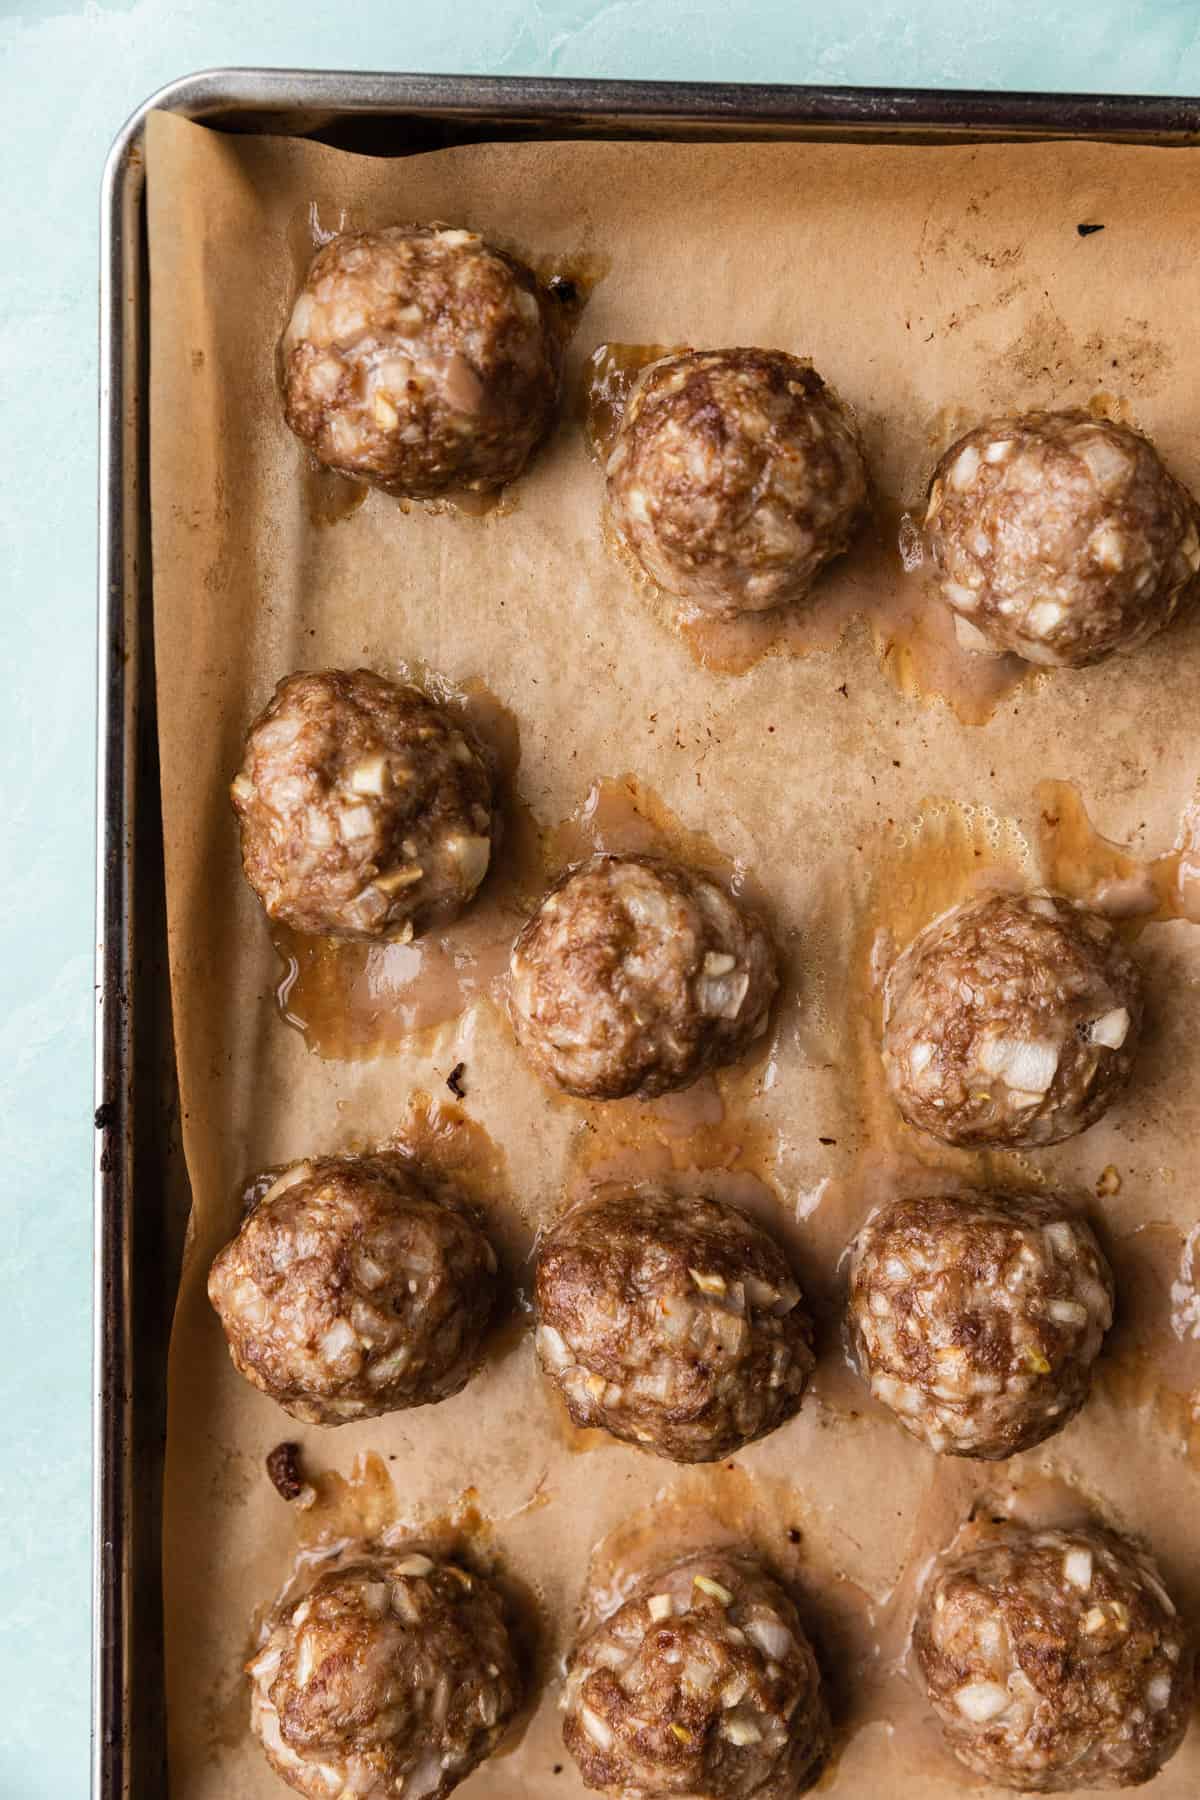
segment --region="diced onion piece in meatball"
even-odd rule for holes
[[[1002,894],[961,904],[929,924],[895,961],[886,980],[883,1058],[888,1085],[907,1122],[947,1143],[1022,1148],[1057,1143],[1093,1125],[1126,1085],[1132,1069],[1144,1011],[1140,971],[1107,920],[1061,898],[1040,892],[1024,895]]]
[[[1200,565],[1196,507],[1187,491],[1168,473],[1152,446],[1134,430],[1082,410],[1032,413],[988,421],[964,435],[942,456],[931,483],[925,524],[943,596],[970,633],[981,634],[983,648],[1012,652],[1043,665],[1084,666],[1140,644],[1169,622]]]
[[[764,1030],[778,982],[775,950],[763,924],[711,880],[666,860],[650,856],[597,856],[565,873],[522,930],[512,951],[508,1003],[518,1043],[543,1077],[570,1094],[589,1098],[648,1097],[688,1086],[709,1069],[736,1060]]]
[[[1092,1365],[1114,1314],[1111,1272],[1089,1225],[1051,1195],[976,1193],[899,1199],[871,1215],[852,1248],[848,1314],[859,1366],[874,1395],[891,1409],[905,1429],[938,1452],[992,1459],[1005,1458],[1041,1442],[1072,1419],[1088,1396]]]
[[[231,787],[232,801],[240,822],[244,872],[270,917],[302,933],[369,940],[400,939],[454,919],[471,900],[487,872],[499,826],[492,767],[464,720],[414,687],[397,685],[367,670],[294,674],[280,682],[270,703],[249,729],[241,768]]]
[[[537,1345],[543,1368],[562,1393],[575,1424],[602,1429],[679,1463],[716,1461],[776,1428],[797,1411],[812,1367],[811,1328],[796,1280],[777,1242],[741,1212],[715,1198],[674,1194],[651,1188],[598,1191],[566,1214],[542,1242],[536,1269]]]
[[[564,1700],[564,1741],[588,1786],[623,1795],[685,1795],[702,1800],[787,1800],[812,1785],[830,1749],[830,1726],[815,1659],[790,1597],[756,1562],[746,1556],[713,1550],[688,1557],[643,1580],[630,1598],[576,1646],[569,1665]]]
[[[408,496],[429,497],[454,489],[493,490],[516,478],[553,421],[559,393],[560,346],[545,298],[531,270],[467,230],[412,226],[339,236],[318,251],[295,303],[281,345],[285,410],[288,426],[324,465]]]
[[[846,549],[867,515],[867,480],[858,434],[848,415],[809,363],[778,351],[734,349],[671,354],[644,369],[628,400],[606,471],[608,507],[615,527],[644,570],[665,590],[715,614],[735,615],[803,600],[823,566]]]
[[[418,1546],[355,1546],[316,1579],[300,1597],[279,1603],[266,1617],[261,1648],[246,1667],[252,1684],[251,1723],[275,1772],[295,1790],[315,1800],[343,1800],[344,1796],[404,1795],[406,1800],[441,1800],[494,1750],[521,1701],[522,1682],[499,1597],[487,1580]]]
[[[477,1369],[497,1298],[497,1255],[457,1197],[423,1177],[408,1159],[391,1152],[368,1156],[320,1158],[294,1165],[280,1175],[213,1263],[207,1289],[227,1336],[231,1358],[239,1372],[298,1419],[329,1426],[441,1400],[459,1391]]]
[[[1039,1531],[1007,1524],[967,1528],[935,1565],[922,1595],[913,1638],[916,1661],[948,1746],[972,1772],[1002,1787],[1042,1793],[1131,1786],[1151,1780],[1184,1738],[1194,1694],[1193,1646],[1152,1560],[1129,1539],[1097,1527]]]

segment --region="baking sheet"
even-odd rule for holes
[[[317,230],[417,219],[462,221],[550,263],[601,270],[568,355],[568,392],[599,341],[769,344],[808,354],[858,412],[882,498],[911,499],[941,442],[986,409],[1109,397],[1153,435],[1178,475],[1200,486],[1192,153],[1084,145],[911,148],[836,146],[502,145],[379,163],[292,141],[234,138],[156,114],[148,119],[155,618],[171,967],[186,1154],[196,1205],[171,1354],[165,1559],[171,1794],[234,1800],[282,1791],[247,1733],[239,1663],[303,1536],[456,1513],[530,1596],[540,1622],[541,1703],[519,1741],[462,1789],[501,1800],[583,1792],[557,1741],[555,1677],[595,1546],[615,1532],[630,1555],[647,1539],[747,1532],[799,1587],[834,1688],[842,1745],[826,1786],[842,1796],[954,1794],[963,1781],[885,1666],[900,1648],[915,1573],[979,1491],[1057,1507],[1063,1480],[1152,1541],[1174,1588],[1197,1616],[1197,1346],[1181,1342],[1191,1314],[1184,1243],[1197,1218],[1189,1154],[1200,1122],[1194,1028],[1200,936],[1187,922],[1150,925],[1139,940],[1156,1018],[1133,1092],[1085,1138],[1033,1159],[1043,1174],[1099,1196],[1127,1315],[1090,1407],[1051,1444],[1001,1469],[939,1463],[874,1410],[841,1374],[827,1322],[823,1373],[798,1420],[715,1471],[680,1471],[621,1446],[574,1440],[535,1375],[528,1335],[509,1328],[479,1379],[445,1405],[324,1433],[297,1426],[234,1376],[203,1290],[208,1261],[237,1224],[239,1186],[255,1169],[307,1153],[378,1142],[422,1116],[456,1062],[467,1064],[465,1115],[497,1147],[492,1214],[514,1264],[573,1183],[642,1158],[661,1166],[720,1161],[745,1200],[770,1208],[827,1312],[839,1248],[881,1185],[932,1159],[956,1175],[981,1171],[902,1136],[880,1095],[870,1040],[869,944],[880,927],[902,934],[979,878],[1031,867],[1043,776],[1075,780],[1103,829],[1152,853],[1170,846],[1196,776],[1195,686],[1200,630],[1193,616],[1132,660],[1021,687],[978,729],[895,689],[862,627],[830,654],[767,657],[737,678],[706,672],[606,548],[598,521],[600,482],[571,403],[553,441],[504,506],[482,519],[400,508],[377,494],[339,524],[317,523],[302,455],[278,418],[273,349]],[[289,669],[361,662],[385,671],[417,663],[485,685],[520,721],[519,793],[553,860],[556,826],[580,809],[594,783],[637,772],[656,817],[705,834],[768,895],[792,976],[771,1042],[748,1070],[674,1107],[598,1109],[550,1099],[522,1068],[490,998],[386,1057],[324,1060],[276,1016],[277,958],[239,865],[227,790],[246,723]],[[320,1497],[307,1515],[286,1507],[263,1475],[263,1456],[281,1438],[300,1439]],[[1200,1782],[1200,1730],[1151,1791],[1180,1800]]]

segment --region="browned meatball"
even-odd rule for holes
[[[943,595],[962,623],[962,638],[972,648],[1011,652],[1045,665],[1083,666],[1140,644],[1170,621],[1200,564],[1196,509],[1190,495],[1169,475],[1152,446],[1134,430],[1082,410],[1034,413],[988,421],[962,436],[941,458],[931,482],[926,525]]]
[[[521,1700],[522,1683],[499,1597],[485,1579],[416,1546],[356,1546],[340,1554],[298,1599],[293,1593],[267,1614],[260,1648],[246,1668],[252,1684],[251,1724],[276,1772],[294,1789],[316,1800],[404,1795],[406,1800],[441,1800],[494,1750]]]
[[[543,1368],[560,1389],[576,1424],[599,1428],[680,1463],[714,1461],[775,1429],[797,1411],[814,1362],[810,1324],[794,1277],[779,1246],[761,1227],[728,1204],[700,1195],[686,1196],[650,1188],[601,1190],[565,1214],[542,1243],[536,1267],[537,1345]]]
[[[545,1078],[572,1095],[595,1098],[649,1097],[689,1085],[708,1069],[734,1061],[764,1031],[778,982],[774,946],[761,922],[709,879],[658,857],[600,855],[566,872],[520,932],[510,962],[509,1009],[520,1046]]]
[[[896,1200],[870,1216],[853,1245],[848,1312],[859,1365],[875,1396],[892,1409],[904,1428],[939,1452],[992,1459],[1005,1458],[1039,1443],[1068,1423],[1089,1393],[1092,1365],[1112,1320],[1114,1291],[1110,1269],[1088,1224],[1051,1195],[977,1193]]]
[[[281,346],[286,423],[324,465],[408,496],[436,496],[450,489],[492,490],[514,479],[552,423],[559,393],[560,347],[544,295],[530,270],[471,231],[407,225],[337,237],[314,257],[284,334]]]
[[[294,1164],[276,1180],[211,1266],[207,1292],[225,1330],[233,1363],[244,1376],[296,1417],[312,1423],[336,1424],[443,1399],[461,1390],[476,1369],[497,1298],[497,1260],[492,1247],[454,1192],[394,1152],[362,1157],[328,1157]]]
[[[1178,1748],[1186,1732],[1194,1692],[1193,1647],[1152,1560],[1129,1539],[1097,1527],[1038,1531],[1005,1524],[968,1527],[935,1566],[922,1595],[913,1637],[915,1657],[948,1746],[969,1769],[1002,1787],[1045,1793],[1130,1786],[1149,1781]]]
[[[934,919],[893,963],[885,985],[883,1060],[887,1081],[899,1109],[909,1123],[949,1144],[1032,1147],[1059,1142],[1093,1125],[1126,1085],[1132,1069],[1144,1012],[1140,972],[1107,920],[1056,896],[1039,892],[1025,895],[1000,894],[965,903]]]
[[[735,614],[802,600],[823,566],[844,551],[867,515],[867,481],[858,435],[847,414],[810,364],[780,351],[733,349],[672,354],[646,367],[630,395],[606,470],[608,507],[617,530],[643,567],[664,589],[714,613]]]
[[[270,917],[305,933],[364,939],[411,939],[416,932],[454,919],[469,902],[486,874],[499,825],[491,765],[464,721],[414,687],[397,685],[367,670],[294,674],[284,680],[248,733],[241,770],[232,784],[232,801],[240,821],[244,872]]]
[[[830,1726],[816,1662],[790,1597],[748,1556],[712,1550],[680,1560],[642,1581],[630,1598],[577,1645],[568,1667],[563,1738],[587,1785],[628,1796],[684,1795],[702,1800],[786,1800],[812,1785],[829,1750]]]

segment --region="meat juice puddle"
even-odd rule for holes
[[[461,711],[494,758],[503,830],[479,895],[459,918],[408,943],[372,943],[302,935],[283,925],[272,925],[272,941],[284,968],[275,993],[279,1014],[323,1059],[356,1060],[396,1054],[411,1046],[414,1036],[459,1017],[475,999],[493,993],[506,966],[512,939],[540,886],[537,830],[514,785],[520,754],[516,716],[479,682],[467,682],[459,693],[444,688],[422,671],[404,669],[400,674]]]
[[[628,552],[605,515],[604,538],[639,591],[663,611],[698,663],[717,673],[741,675],[770,653],[800,656],[837,649],[858,617],[865,621],[879,662],[898,692],[925,701],[944,700],[964,724],[984,725],[1004,699],[1040,672],[1016,656],[969,653],[958,641],[952,613],[938,600],[927,572],[919,522],[905,507],[877,498],[871,518],[850,550],[821,573],[811,598],[801,606],[721,620],[664,594]],[[685,346],[604,343],[593,352],[587,364],[579,408],[590,453],[602,467],[612,447],[628,397],[641,371],[650,363]]]
[[[1183,812],[1174,848],[1155,857],[1138,857],[1126,847],[1101,835],[1092,824],[1078,787],[1067,781],[1043,780],[1037,788],[1039,850],[1046,886],[1108,916],[1128,935],[1135,935],[1148,924],[1180,919],[1200,924],[1200,800],[1195,801]]]

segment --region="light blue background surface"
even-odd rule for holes
[[[0,114],[5,124],[3,184],[7,226],[0,244],[0,466],[4,690],[0,716],[5,828],[0,838],[0,1500],[0,1800],[81,1800],[87,1789],[88,1701],[93,712],[97,190],[106,148],[128,112],[165,81],[207,65],[246,64],[527,74],[1200,93],[1200,8],[1191,0],[924,0],[429,0],[38,0],[0,0]]]

